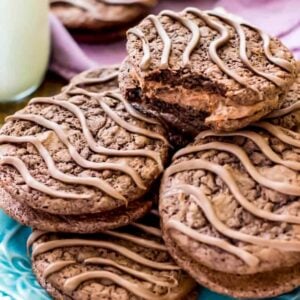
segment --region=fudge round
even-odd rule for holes
[[[131,101],[140,101],[142,105],[149,107],[161,114],[173,115],[173,119],[178,121],[173,124],[195,136],[206,125],[217,131],[234,131],[260,119],[278,107],[280,97],[291,87],[297,76],[296,62],[291,52],[275,37],[269,37],[266,33],[234,15],[216,10],[204,11],[194,8],[188,8],[181,12],[163,11],[158,15],[150,15],[127,32],[127,47],[128,57],[121,66],[120,87],[125,98]]]
[[[159,206],[164,236],[169,251],[178,264],[201,284],[217,292],[239,298],[259,298],[272,297],[292,290],[300,284],[299,264],[300,260],[300,240],[298,235],[300,222],[299,199],[300,194],[299,183],[300,159],[299,153],[300,141],[299,133],[267,121],[260,121],[245,129],[229,133],[217,133],[211,130],[202,131],[193,143],[180,150],[174,155],[172,164],[164,173],[161,185]]]
[[[158,120],[147,116],[139,112],[120,95],[117,82],[118,66],[114,66],[86,71],[73,78],[70,84],[63,89],[61,94],[53,97],[35,98],[23,109],[8,117],[0,132],[0,191],[2,196],[0,206],[8,214],[21,223],[41,230],[88,233],[101,231],[126,225],[144,215],[149,211],[153,199],[152,195],[146,195],[162,172],[168,157],[169,147],[166,131]]]
[[[139,113],[116,92],[109,92],[96,98],[83,95],[77,95],[64,98],[62,94],[57,98],[35,98],[22,110],[9,117],[0,132],[1,150],[1,187],[14,198],[32,207],[52,214],[73,215],[104,212],[123,206],[144,196],[161,173],[167,158],[169,145],[163,128],[156,120],[148,118]]]

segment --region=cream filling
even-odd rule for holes
[[[226,120],[230,120],[246,118],[255,114],[263,110],[266,106],[274,107],[276,104],[276,98],[266,100],[250,105],[241,105],[233,103],[230,99],[216,94],[209,94],[204,91],[198,91],[187,89],[181,86],[175,87],[175,88],[168,85],[163,85],[159,83],[151,82],[147,82],[145,95],[150,99],[157,98],[169,104],[177,104],[182,107],[205,111],[211,114],[205,121],[212,122]]]
[[[189,108],[210,113],[210,116],[205,119],[206,122],[216,122],[228,120],[234,120],[246,118],[254,115],[263,110],[266,106],[275,108],[276,104],[278,101],[278,97],[276,97],[262,101],[249,105],[240,105],[235,103],[229,98],[216,94],[210,94],[205,91],[187,89],[182,86],[173,87],[170,85],[152,81],[145,82],[134,68],[131,68],[130,72],[130,76],[133,80],[137,81],[143,90],[146,97],[150,99],[156,98],[169,104],[177,104],[184,108]]]
[[[246,118],[254,115],[258,113],[263,110],[266,106],[275,108],[276,102],[276,98],[265,100],[264,101],[254,104],[250,105],[252,106],[236,105],[228,106],[223,103],[219,103],[218,108],[217,106],[216,110],[205,120],[210,122],[215,121],[226,120],[230,120]]]

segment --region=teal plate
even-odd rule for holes
[[[26,240],[31,231],[29,228],[20,225],[0,211],[0,222],[1,226],[0,233],[0,300],[26,300],[30,299],[35,300],[49,300],[51,299],[44,290],[40,287],[31,270],[30,260],[26,253]],[[206,289],[201,289],[200,291],[199,300],[232,300],[232,298],[219,295]],[[292,293],[275,298],[272,300],[300,300],[300,288]]]

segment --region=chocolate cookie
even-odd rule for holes
[[[266,116],[265,119],[275,124],[282,126],[282,127],[296,131],[299,131],[300,119],[300,75],[298,75],[296,82],[292,85],[291,89],[280,99],[280,104],[279,109],[275,110]]]
[[[125,36],[126,31],[129,27],[133,26],[150,11],[150,9],[156,5],[157,1],[155,0],[73,0],[50,0],[51,12],[55,14],[70,31],[76,39],[82,42],[87,42],[91,43],[96,42],[106,42],[118,39]]]
[[[165,240],[172,255],[179,265],[188,272],[200,283],[215,291],[236,297],[249,298],[261,298],[274,296],[291,290],[300,285],[300,238],[298,233],[300,228],[300,197],[299,179],[300,163],[299,149],[300,145],[300,134],[276,125],[264,121],[254,124],[251,128],[230,133],[215,133],[210,130],[200,133],[195,142],[175,154],[172,165],[166,170],[162,182],[160,196],[160,211]]]
[[[296,76],[296,62],[291,53],[278,39],[269,37],[266,33],[235,16],[217,11],[202,11],[195,8],[188,8],[181,12],[163,11],[157,16],[151,15],[146,18],[137,26],[129,30],[127,43],[128,57],[121,66],[120,87],[127,100],[134,101],[142,101],[142,105],[149,107],[162,114],[169,114],[167,120],[192,135],[197,134],[205,126],[209,126],[217,131],[231,131],[245,126],[263,117],[278,106],[279,96],[286,92],[295,80]],[[168,120],[172,114],[174,119]]]
[[[124,300],[135,299],[163,299],[167,300],[192,299],[188,296],[195,287],[195,282],[178,267],[171,259],[161,239],[161,231],[157,228],[144,223],[135,223],[119,231],[107,231],[96,236],[85,236],[49,233],[38,231],[33,232],[28,241],[28,247],[32,246],[32,261],[33,269],[40,283],[54,299],[120,299]]]
[[[6,123],[0,131],[0,188],[12,199],[4,199],[1,206],[14,217],[8,202],[17,201],[35,210],[40,211],[70,220],[75,220],[75,216],[106,213],[122,208],[125,217],[130,203],[140,200],[150,189],[154,181],[162,173],[167,157],[169,145],[163,128],[158,121],[147,117],[138,112],[116,92],[107,92],[96,97],[84,95],[69,96],[62,94],[55,98],[37,98],[32,100],[27,107],[8,118]],[[134,213],[135,217],[139,217],[145,213],[145,202],[141,200],[141,206],[133,205],[140,213]],[[75,231],[71,221],[69,225],[71,231]],[[101,230],[101,223],[97,228]],[[38,224],[33,224],[38,228]]]

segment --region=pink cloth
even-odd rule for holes
[[[153,11],[158,12],[164,9],[170,9],[178,11],[188,6],[194,6],[203,9],[210,9],[216,7],[223,7],[229,12],[237,14],[241,16],[245,19],[263,29],[270,34],[277,36],[294,52],[296,58],[300,59],[300,0],[186,0],[161,0],[159,4]],[[84,70],[99,65],[101,66],[119,63],[126,57],[126,40],[108,44],[98,45],[77,44],[57,19],[52,15],[50,19],[52,31],[52,56],[50,69],[67,79]]]

